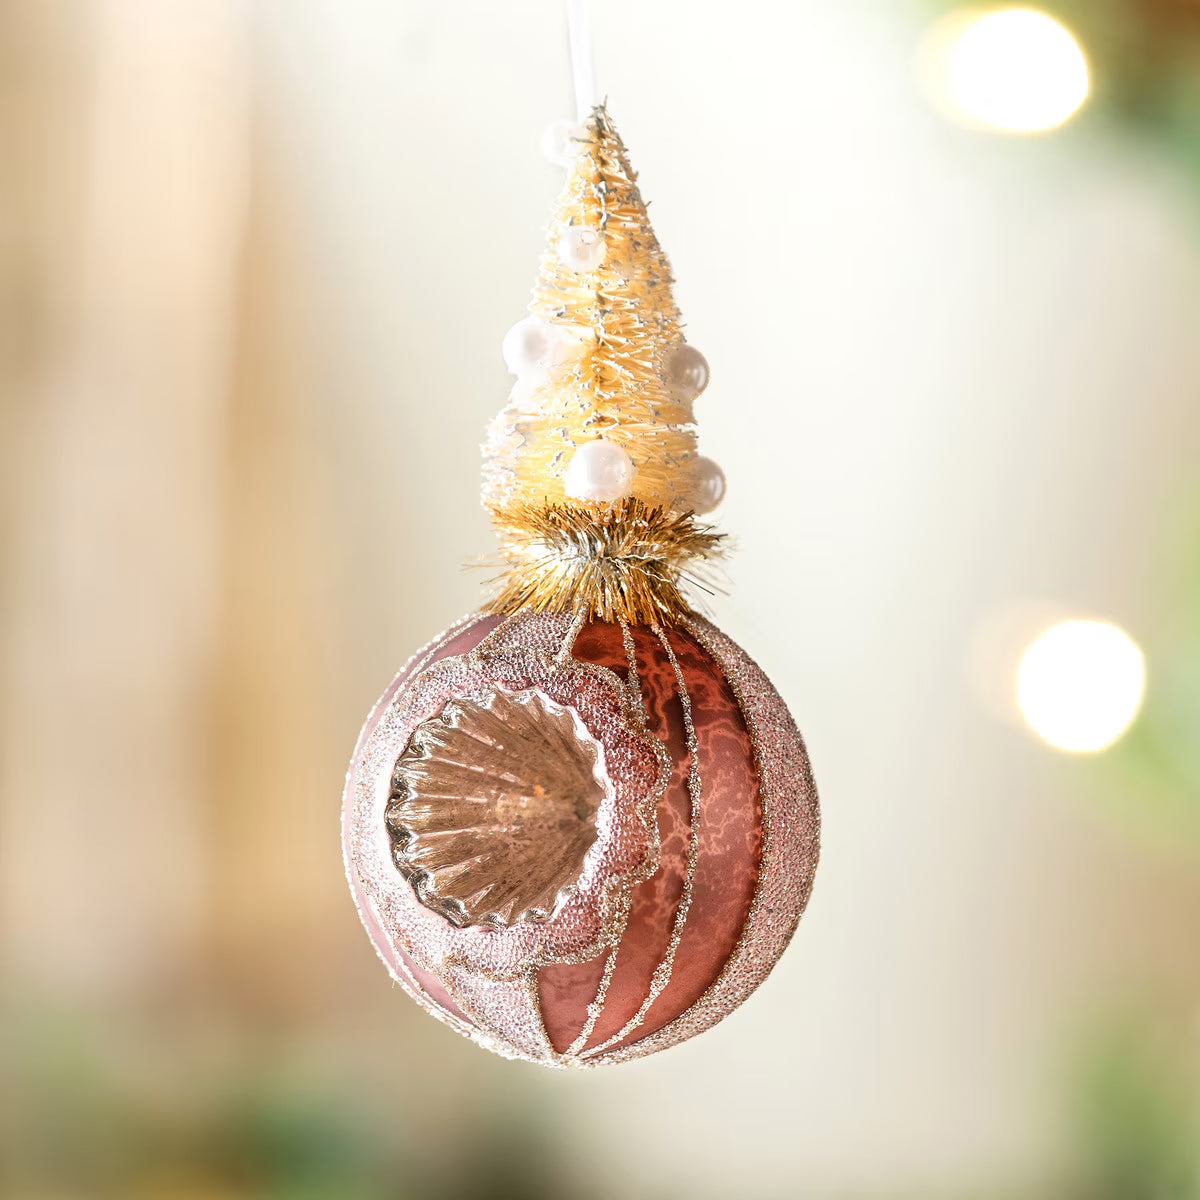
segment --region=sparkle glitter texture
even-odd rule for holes
[[[689,917],[691,881],[706,852],[695,825],[708,800],[683,671],[667,637],[659,633],[687,718],[687,784],[693,817],[686,858],[685,887],[676,904],[669,941],[634,1017],[599,1044],[587,1045],[609,998],[638,885],[656,872],[660,853],[656,815],[672,770],[665,744],[648,731],[638,705],[637,661],[628,630],[620,630],[620,650],[631,666],[625,676],[575,657],[570,650],[580,622],[532,613],[502,621],[477,615],[451,629],[411,662],[369,720],[347,779],[345,826],[347,871],[368,932],[393,976],[417,1000],[457,1030],[497,1053],[554,1066],[591,1066],[617,1062],[667,1047],[717,1023],[756,987],[785,948],[809,894],[817,857],[818,822],[815,791],[802,741],[782,701],[762,673],[735,644],[701,618],[692,618],[686,630],[710,654],[737,698],[760,782],[763,831],[754,897],[733,953],[697,1001],[643,1038],[638,1030],[665,1000]],[[597,840],[589,852],[575,892],[547,923],[521,922],[507,929],[459,928],[425,906],[394,864],[385,819],[394,770],[416,727],[458,697],[496,686],[511,690],[535,688],[561,706],[572,708],[603,750],[613,788],[597,814]],[[579,1033],[562,1053],[554,1050],[543,1019],[540,967],[603,960],[597,990],[580,1012]],[[470,648],[443,657],[459,641]]]

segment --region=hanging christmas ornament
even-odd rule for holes
[[[503,567],[491,605],[455,624],[412,659],[376,705],[360,736],[347,777],[343,821],[347,874],[363,923],[395,981],[430,1012],[491,1051],[552,1066],[592,1066],[638,1058],[698,1034],[732,1011],[762,982],[792,936],[810,891],[818,855],[818,799],[802,739],[777,690],[743,650],[690,607],[684,591],[722,551],[720,535],[696,517],[718,506],[726,487],[719,465],[698,454],[692,405],[708,384],[708,363],[683,337],[668,264],[651,227],[626,151],[603,106],[555,143],[573,149],[568,179],[554,214],[529,312],[504,339],[504,358],[517,378],[509,403],[492,424],[485,448],[483,499],[499,535]]]

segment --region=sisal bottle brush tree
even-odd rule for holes
[[[602,107],[579,132],[576,155],[551,221],[528,316],[512,328],[504,343],[505,360],[518,379],[508,404],[493,422],[485,448],[483,500],[495,523],[508,569],[494,605],[497,611],[581,609],[604,620],[672,621],[688,609],[678,586],[687,563],[700,564],[720,553],[720,537],[693,518],[716,507],[724,494],[724,476],[717,464],[698,453],[693,402],[708,383],[708,367],[702,355],[684,341],[669,263],[655,235],[624,146]]]

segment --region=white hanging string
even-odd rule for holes
[[[590,0],[566,0],[567,19],[573,79],[576,102],[576,118],[579,124],[585,123],[598,101],[596,91],[590,20]]]

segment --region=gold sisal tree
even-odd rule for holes
[[[498,531],[505,568],[493,606],[498,610],[578,611],[589,617],[646,624],[675,620],[689,610],[680,582],[695,577],[695,562],[716,556],[720,538],[694,518],[717,504],[724,484],[718,467],[698,454],[692,402],[708,379],[703,357],[684,342],[668,261],[654,233],[622,141],[602,105],[576,135],[577,152],[548,230],[548,240],[527,316],[506,337],[505,356],[518,378],[508,404],[492,423],[484,450],[483,499]]]

